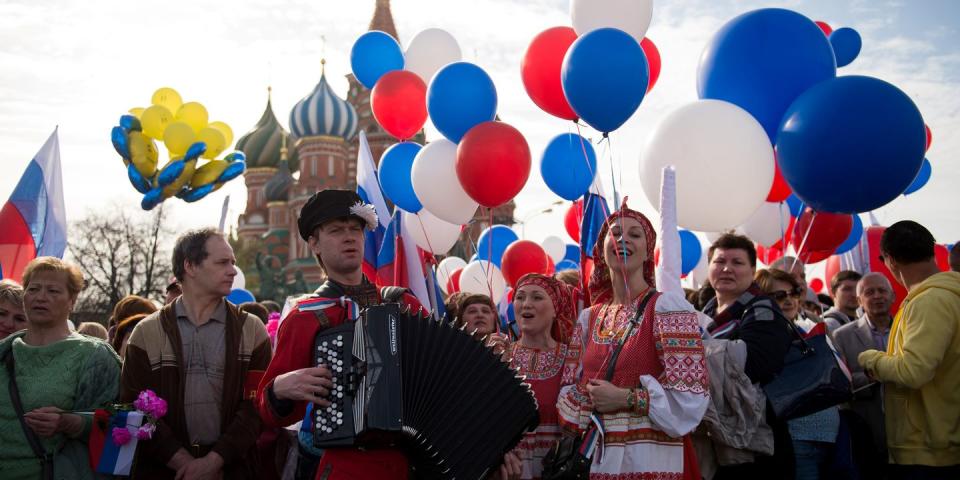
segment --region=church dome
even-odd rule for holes
[[[290,114],[290,125],[293,135],[298,138],[314,136],[333,136],[340,137],[349,142],[357,134],[358,116],[353,106],[336,95],[330,87],[324,74],[313,91],[296,104]]]
[[[284,137],[288,135],[279,123],[273,112],[269,97],[266,108],[260,119],[252,130],[243,135],[237,142],[236,149],[241,151],[246,155],[248,168],[274,167],[278,167],[281,160],[281,150],[283,146]],[[292,150],[288,158],[290,170],[296,171],[299,166],[296,150]]]
[[[294,181],[286,159],[281,160],[277,172],[267,182],[264,187],[264,194],[267,202],[286,201],[289,199],[289,195],[290,189]]]

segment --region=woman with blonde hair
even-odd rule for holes
[[[0,280],[0,341],[17,331],[27,328],[26,319],[23,310],[23,287],[11,280]]]
[[[688,434],[700,423],[709,402],[703,346],[696,313],[680,294],[656,292],[654,277],[654,249],[656,234],[649,220],[641,213],[627,208],[625,202],[620,210],[610,215],[600,232],[593,252],[595,265],[588,286],[593,305],[581,313],[578,323],[584,334],[579,383],[562,389],[558,405],[561,425],[596,442],[589,477],[600,479],[666,478],[700,479],[700,473]]]
[[[83,284],[83,275],[75,265],[52,257],[39,257],[28,264],[23,272],[24,288],[23,302],[28,327],[0,341],[0,391],[0,458],[0,472],[4,479],[62,478],[87,479],[96,477],[90,467],[86,442],[92,425],[92,417],[69,412],[92,410],[114,400],[119,390],[120,360],[106,342],[73,332],[68,328],[68,319]]]

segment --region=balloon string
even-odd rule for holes
[[[590,165],[589,159],[589,155],[586,149],[586,145],[580,129],[580,125],[574,121],[574,125],[576,126],[577,132],[583,155],[583,159],[590,173],[591,177],[591,187],[596,180],[596,173],[594,170],[593,166]]]
[[[779,219],[779,223],[781,234],[781,238],[780,240],[781,244],[781,248],[785,251],[787,247],[787,228],[784,221],[783,210],[784,203],[782,200],[779,204],[778,213]]]
[[[488,256],[486,268],[482,268],[485,276],[486,283],[488,288],[489,297],[493,302],[492,277],[487,271],[493,268],[492,257],[493,235],[494,218],[493,217],[493,209],[488,206],[488,210],[490,234],[488,242]],[[483,262],[480,266],[484,267]]]
[[[814,224],[817,212],[813,209],[811,216],[810,222],[804,234],[799,247],[796,252],[796,256],[791,264],[790,268],[791,272],[793,269],[800,260],[800,255],[804,248],[811,232]]]

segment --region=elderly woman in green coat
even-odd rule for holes
[[[118,392],[120,367],[120,360],[110,346],[103,341],[71,332],[68,319],[83,283],[83,276],[76,266],[53,257],[41,257],[32,261],[24,270],[24,308],[28,327],[0,341],[0,467],[0,479],[88,479],[98,477],[90,468],[87,451],[87,442],[93,417],[69,412],[90,411],[114,400]],[[21,409],[15,408],[18,399]]]

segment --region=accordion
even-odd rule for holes
[[[461,328],[411,312],[397,303],[367,307],[356,321],[321,331],[314,340],[314,364],[326,366],[334,373],[328,408],[315,405],[311,413],[314,446],[319,448],[395,446],[404,450],[418,478],[480,479],[502,462],[503,455],[515,446],[525,432],[536,428],[539,422],[537,403],[530,386],[495,353]]]

